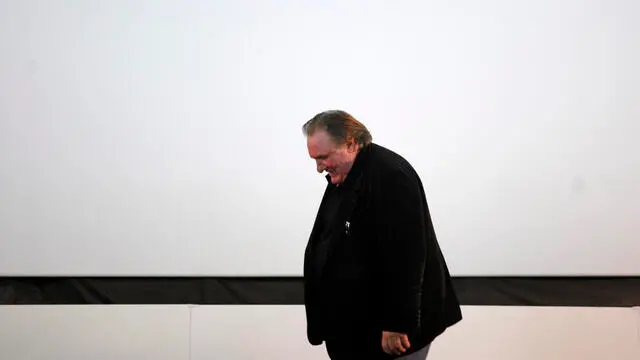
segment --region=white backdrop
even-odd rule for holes
[[[100,360],[193,360],[232,359],[237,360],[278,359],[329,360],[324,345],[313,347],[307,343],[305,311],[303,306],[245,305],[176,306],[156,305],[39,305],[0,306],[0,348],[4,359],[23,360],[95,359]],[[640,360],[639,311],[631,308],[582,307],[488,306],[462,306],[464,321],[449,329],[431,345],[428,360],[479,359],[508,360],[565,360],[569,359],[592,360],[610,359],[621,360]]]
[[[0,7],[0,275],[300,275],[303,251],[325,183],[307,154],[300,126],[318,111],[330,108],[346,109],[370,127],[375,141],[405,155],[423,177],[439,239],[454,275],[640,275],[640,220],[640,148],[632,143],[640,133],[640,24],[640,3],[632,0],[422,1],[167,1],[1,1]]]

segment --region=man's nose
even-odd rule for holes
[[[321,161],[317,161],[317,172],[322,173],[324,170],[325,172],[325,167],[322,163]]]

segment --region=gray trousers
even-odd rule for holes
[[[425,360],[427,357],[430,348],[430,344],[410,354],[406,355],[402,355],[399,357],[393,357],[384,353],[381,350],[379,354],[373,355],[363,354],[356,356],[351,352],[346,353],[341,351],[336,352],[332,351],[332,347],[327,343],[327,348],[329,356],[333,360],[359,360],[380,359],[384,358],[385,360],[389,359],[398,360]]]
[[[402,356],[398,358],[394,359],[397,360],[425,360],[427,357],[429,351],[430,345],[429,343],[428,345],[415,352],[408,355]]]

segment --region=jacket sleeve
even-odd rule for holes
[[[401,169],[379,176],[379,183],[375,186],[376,202],[374,209],[376,216],[376,234],[378,242],[379,256],[382,266],[381,270],[382,318],[383,330],[408,334],[418,332],[420,325],[420,311],[423,276],[426,258],[426,248],[425,213],[422,186],[414,174]]]

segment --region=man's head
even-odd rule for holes
[[[372,141],[372,137],[367,128],[347,112],[339,110],[329,110],[318,114],[304,124],[303,131],[307,139],[307,146],[310,157],[316,160],[317,171],[321,173],[326,171],[329,175],[333,184],[340,184],[345,180],[356,158],[358,152],[363,146],[368,144]]]

